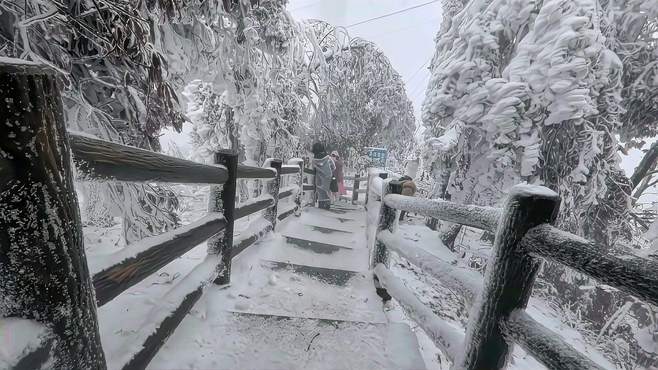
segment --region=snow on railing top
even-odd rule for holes
[[[190,233],[196,230],[200,226],[212,222],[220,222],[224,220],[222,213],[211,213],[190,224],[182,226],[166,233],[146,238],[130,245],[130,248],[124,248],[117,252],[107,255],[99,255],[89,259],[88,264],[90,273],[95,274],[108,269],[128,259],[136,258],[139,254],[168,241],[174,240],[181,237],[181,235]]]
[[[5,369],[11,369],[18,365],[21,360],[38,349],[51,339],[51,331],[44,325],[32,320],[9,317],[7,318],[0,318],[0,368]]]
[[[101,306],[109,301],[127,289],[141,281],[151,274],[217,233],[226,227],[226,221],[221,213],[210,213],[199,220],[161,235],[150,237],[112,254],[90,258],[88,263],[90,271],[93,275],[93,281],[96,292],[97,303]]]
[[[452,362],[459,355],[464,342],[464,334],[460,331],[440,318],[429,308],[417,299],[414,294],[407,289],[402,282],[395,278],[391,272],[383,265],[380,264],[375,267],[374,272],[382,286],[394,297],[398,300],[407,313],[428,335],[432,340],[447,356]]]
[[[281,170],[281,174],[284,175],[294,175],[299,173],[300,171],[300,167],[297,165],[282,165]]]
[[[473,270],[455,265],[452,261],[446,261],[410,243],[399,233],[392,233],[388,230],[384,230],[377,235],[377,239],[385,244],[390,249],[431,275],[447,287],[461,296],[468,302],[472,303],[481,289],[482,289],[483,279],[481,275]]]
[[[558,229],[546,224],[535,227],[527,232],[521,242],[522,249],[532,255],[549,259],[574,269],[604,283],[634,295],[658,306],[658,262],[654,260],[630,255],[624,257],[600,252],[605,249],[586,239]]]
[[[202,164],[142,149],[102,140],[83,133],[69,132],[69,139],[75,164],[78,168],[78,173],[83,180],[142,182],[166,182],[192,184],[223,184],[228,178],[228,170],[223,166]]]
[[[381,178],[377,176],[373,176],[372,178],[371,176],[371,181],[369,187],[370,191],[375,194],[381,196],[383,191],[384,183],[384,179]]]
[[[277,172],[274,168],[266,167],[267,168],[261,167],[250,166],[239,164],[237,171],[237,175],[239,179],[267,179],[276,178]]]
[[[396,194],[390,194],[385,196],[384,201],[386,205],[395,209],[401,210],[456,223],[481,229],[491,231],[495,231],[497,226],[501,210],[496,208],[470,205],[462,205],[455,203],[437,199],[431,200],[418,198]]]

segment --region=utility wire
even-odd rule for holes
[[[415,76],[429,63],[432,58],[431,56],[427,61],[426,61],[416,70],[405,84],[409,84],[410,82],[414,80]]]
[[[350,28],[359,25],[367,23],[373,21],[388,17],[402,13],[428,5],[439,1],[441,0],[435,0],[424,3],[416,5],[408,8],[403,9],[376,17],[357,22],[349,25],[345,26],[345,28]]]

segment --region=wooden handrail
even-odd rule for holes
[[[6,108],[0,112],[10,124],[0,126],[0,146],[5,156],[0,159],[0,170],[10,186],[24,190],[25,195],[0,190],[0,202],[7,216],[0,220],[0,265],[7,274],[0,281],[0,288],[14,304],[10,313],[28,320],[36,318],[52,330],[52,339],[38,348],[18,366],[41,367],[36,362],[51,361],[54,368],[80,368],[107,369],[101,345],[93,299],[101,306],[202,242],[208,240],[208,256],[163,298],[164,304],[156,306],[141,327],[149,336],[124,368],[145,368],[199,298],[208,283],[225,284],[230,282],[231,259],[275,227],[277,220],[301,211],[304,175],[303,160],[296,158],[283,167],[281,160],[270,160],[271,169],[237,164],[237,151],[223,150],[215,154],[214,165],[202,164],[65,130],[56,72],[38,64],[6,58],[0,62],[0,80]],[[70,165],[72,159],[82,180],[198,184],[211,184],[209,213],[200,220],[157,236],[144,239],[118,252],[90,259],[88,267],[84,249],[79,211]],[[235,206],[237,179],[275,179],[266,183],[269,195]],[[254,233],[232,239],[235,220],[265,209],[265,213],[252,225],[257,228]],[[277,216],[278,200],[296,194],[294,207]],[[302,174],[294,187],[280,189],[281,175]],[[28,271],[49,271],[48,280],[37,274],[24,274]],[[23,308],[24,302],[33,306]]]
[[[386,196],[383,200],[387,206],[397,209],[443,220],[490,231],[495,231],[500,217],[500,209],[470,205],[463,205],[447,201],[432,199],[423,199],[396,194],[391,194]]]
[[[464,340],[464,334],[458,331],[452,326],[440,318],[429,308],[420,302],[411,291],[406,288],[402,282],[395,278],[393,274],[383,264],[379,264],[374,268],[374,273],[382,287],[386,289],[406,310],[411,319],[415,321],[425,332],[430,338],[436,346],[442,350],[450,360],[454,362],[455,358],[459,356]]]
[[[272,207],[274,204],[274,200],[269,193],[260,197],[252,199],[246,202],[239,204],[236,208],[235,212],[235,216],[236,220],[247,216],[268,208]]]
[[[545,224],[533,228],[527,232],[520,243],[524,251],[536,257],[542,257],[574,269],[597,280],[601,283],[606,284],[627,292],[655,305],[658,305],[658,261],[635,256],[626,255],[622,257],[602,252],[603,248],[588,240]]]
[[[300,170],[300,167],[297,165],[282,165],[281,170],[281,175],[288,175],[295,174],[299,174]]]
[[[257,167],[238,164],[237,175],[239,179],[272,179],[276,177],[277,173],[276,171],[270,168]]]
[[[109,181],[148,182],[163,182],[193,184],[222,184],[229,178],[225,167],[219,166],[202,164],[146,150],[107,141],[76,133],[68,133],[74,160],[82,179]]]
[[[289,197],[296,193],[297,189],[296,185],[282,189],[279,193],[279,200]]]
[[[393,251],[422,270],[438,280],[444,285],[466,300],[466,302],[472,303],[482,289],[483,279],[479,273],[473,270],[458,266],[448,261],[444,261],[421,248],[417,247],[410,243],[399,234],[395,234],[388,231],[383,231],[377,235],[377,240],[384,243],[387,249]]]
[[[145,239],[129,247],[108,256],[97,257],[99,261],[95,264],[96,259],[90,260],[90,270],[93,274],[93,282],[96,293],[96,299],[99,307],[110,301],[127,289],[133,286],[172,261],[206,240],[224,228],[226,224],[224,217],[217,212],[206,216],[190,224],[160,235]]]
[[[603,368],[585,356],[561,339],[559,335],[548,329],[533,319],[524,310],[517,310],[508,316],[501,324],[502,331],[507,340],[520,345],[523,349],[545,365],[548,369],[571,370],[581,370],[585,369],[598,370],[604,370]]]

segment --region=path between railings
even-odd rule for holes
[[[152,361],[149,368],[156,369],[198,368],[229,369],[425,369],[415,335],[406,324],[388,322],[384,313],[382,300],[376,293],[369,265],[369,251],[365,238],[365,214],[361,208],[341,201],[328,211],[307,207],[299,217],[290,217],[278,225],[276,233],[271,233],[233,261],[231,286],[211,286]]]

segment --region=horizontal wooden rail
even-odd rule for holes
[[[274,204],[274,199],[268,194],[267,194],[260,197],[251,199],[245,202],[241,203],[236,206],[235,213],[235,218],[236,220],[255,213],[259,211],[264,210],[273,206]]]
[[[150,333],[146,340],[123,367],[124,370],[145,369],[153,358],[196,303],[202,295],[204,287],[214,280],[217,274],[218,256],[210,254],[202,263],[198,265],[164,296],[158,300],[159,304],[147,315],[147,321],[143,323],[139,329],[139,333]]]
[[[75,164],[82,179],[110,181],[143,182],[163,182],[193,184],[223,184],[228,178],[227,170],[221,166],[200,164],[195,162],[177,158],[154,152],[90,137],[75,133],[69,133],[69,139]]]
[[[237,173],[238,178],[243,179],[272,179],[276,177],[276,171],[271,168],[266,168],[250,166],[243,165],[239,164],[238,166]]]
[[[380,283],[392,297],[396,299],[405,310],[412,320],[416,322],[430,338],[438,348],[442,350],[452,362],[459,355],[464,341],[464,333],[460,332],[433,313],[433,311],[418,300],[414,294],[405,287],[403,283],[396,278],[383,264],[378,264],[373,271]]]
[[[377,239],[385,244],[388,249],[395,252],[399,255],[407,260],[411,263],[438,280],[449,289],[464,298],[467,303],[472,303],[482,289],[483,277],[476,271],[454,265],[451,262],[445,261],[421,248],[415,246],[405,240],[402,235],[384,230],[377,235]]]
[[[502,331],[506,339],[519,345],[527,352],[542,363],[549,369],[562,370],[574,370],[597,369],[604,370],[598,365],[568,344],[556,333],[548,329],[533,319],[524,310],[516,310],[508,318],[501,323]]]
[[[291,196],[297,192],[297,186],[293,186],[282,189],[279,193],[279,200],[286,198],[290,196]]]
[[[303,186],[303,190],[306,191],[313,191],[315,190],[315,186],[314,185],[304,184]]]
[[[602,253],[603,248],[587,240],[549,225],[540,225],[528,231],[520,243],[524,250],[532,255],[545,258],[565,265],[598,280],[600,282],[612,286],[658,306],[658,262],[635,256],[618,256]]]
[[[232,258],[234,258],[256,242],[266,234],[273,229],[272,224],[268,221],[261,217],[249,225],[249,230],[254,230],[256,231],[248,234],[242,234],[238,236],[234,237],[232,253]]]
[[[280,213],[277,217],[278,220],[283,220],[293,214],[294,214],[297,208],[298,207],[294,206]]]
[[[315,169],[308,168],[304,168],[304,174],[313,175],[315,175]]]
[[[93,282],[96,293],[96,299],[99,307],[110,301],[124,291],[138,283],[153,273],[217,233],[227,225],[221,213],[210,214],[195,222],[163,234],[145,239],[116,253],[89,260],[90,270],[93,274]],[[95,264],[99,259],[103,259]]]
[[[286,175],[299,174],[300,171],[300,167],[297,165],[282,165],[281,170],[281,175]]]
[[[390,194],[385,197],[384,201],[387,206],[397,209],[443,220],[464,225],[495,232],[496,230],[501,211],[495,208],[470,205],[463,205],[447,201],[423,199],[396,194]]]

